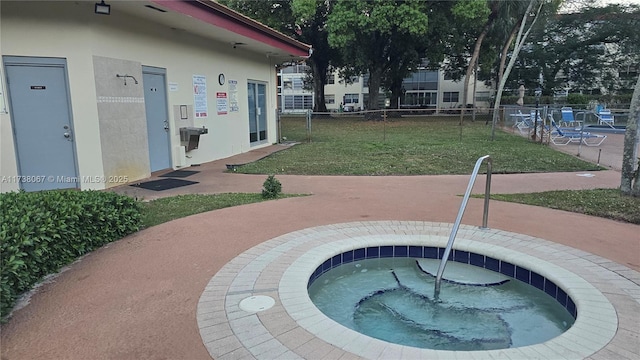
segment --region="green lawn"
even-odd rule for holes
[[[142,221],[142,227],[145,228],[160,224],[172,220],[204,212],[235,206],[265,201],[260,192],[254,193],[230,193],[209,195],[195,194],[182,195],[158,199],[143,203],[141,203]],[[280,194],[279,198],[293,197],[302,195],[288,194]]]
[[[445,118],[423,117],[397,119],[393,121],[367,121],[351,118],[330,118],[312,119],[311,139],[309,143],[305,118],[283,117],[281,122],[282,134],[288,141],[296,141],[300,144],[274,154],[260,161],[237,168],[237,172],[252,174],[345,175],[423,175],[446,174],[470,174],[477,159],[488,154],[493,157],[493,173],[515,173],[598,170],[597,166],[515,135],[497,130],[495,141],[490,141],[490,126],[486,126],[483,121],[465,122],[461,132],[457,117]]]
[[[636,224],[640,224],[640,198],[636,198],[622,195],[618,189],[594,189],[596,190],[565,191],[551,191],[539,193],[517,194],[492,194],[491,199],[546,207],[612,219]]]
[[[401,175],[470,174],[477,159],[487,154],[493,156],[493,173],[512,173],[602,170],[597,166],[515,135],[497,130],[495,141],[490,141],[490,126],[484,125],[484,119],[474,122],[466,121],[462,129],[458,124],[458,117],[423,117],[396,119],[392,121],[365,121],[354,117],[312,119],[310,142],[305,118],[283,117],[281,123],[282,135],[288,141],[296,141],[301,143],[260,160],[237,168],[236,172],[254,174],[344,175]],[[531,194],[493,194],[492,199],[549,207],[640,224],[640,199],[620,196],[619,192],[613,188],[583,191],[559,191]],[[197,213],[232,206],[245,204],[264,200],[259,193],[251,194],[190,195],[156,200],[143,204],[143,223],[145,227]]]

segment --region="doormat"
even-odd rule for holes
[[[194,174],[199,173],[199,171],[185,170],[177,170],[158,176],[159,177],[184,178],[190,176]]]
[[[137,184],[130,186],[138,187],[149,190],[157,191],[161,191],[166,190],[198,183],[199,182],[178,179],[170,178],[165,179],[155,180],[151,181]]]

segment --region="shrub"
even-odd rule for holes
[[[269,175],[263,184],[262,195],[263,199],[272,199],[276,198],[281,194],[282,190],[282,186],[279,180],[276,179],[274,175]]]
[[[113,193],[92,191],[45,191],[41,192],[15,192],[0,194],[0,316],[3,317],[9,313],[18,295],[28,290],[45,276],[57,271],[77,258],[101,246],[138,230],[141,216],[138,204],[134,199]]]
[[[587,105],[589,102],[589,97],[585,95],[577,93],[569,93],[567,97],[567,102],[568,104],[577,105]]]

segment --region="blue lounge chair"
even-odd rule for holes
[[[614,126],[615,119],[610,110],[606,109],[602,109],[595,115],[598,119],[598,124],[603,125],[607,125],[613,128]]]
[[[577,120],[571,107],[562,107],[561,110],[561,115],[560,126],[569,127],[580,127],[583,121],[581,121]],[[583,115],[584,118],[584,112],[583,112],[576,114],[579,115]]]
[[[595,134],[582,131],[583,130],[565,129],[561,128],[552,120],[553,131],[551,131],[550,140],[554,145],[558,145],[560,146],[572,143],[581,143],[587,146],[599,146],[606,139],[606,135]]]

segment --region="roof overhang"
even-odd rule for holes
[[[174,29],[214,40],[226,44],[231,48],[237,48],[256,53],[272,59],[274,63],[279,63],[309,58],[311,51],[311,46],[303,43],[281,33],[212,0],[163,0],[129,1],[106,0],[111,6],[112,13],[122,12],[149,20]]]

